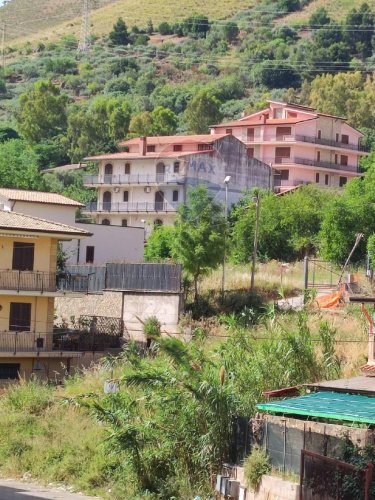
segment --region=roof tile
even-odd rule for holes
[[[54,193],[48,192],[31,191],[27,190],[14,189],[0,188],[0,195],[10,200],[15,201],[23,201],[27,202],[40,203],[62,205],[81,207],[85,205],[62,195]]]

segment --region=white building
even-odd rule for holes
[[[236,203],[244,191],[252,187],[260,187],[268,190],[273,187],[272,169],[268,165],[248,156],[245,144],[230,134],[212,135],[170,136],[160,137],[141,137],[125,141],[119,145],[127,151],[113,154],[106,154],[85,158],[89,161],[99,162],[99,175],[84,176],[84,184],[88,187],[97,187],[97,202],[87,205],[83,212],[93,214],[97,223],[105,225],[140,226],[149,230],[154,224],[173,223],[179,203],[185,203],[188,186],[205,183],[218,200],[223,200],[225,191],[224,180],[227,176],[231,177],[228,187],[228,204]]]
[[[43,218],[70,225],[91,232],[92,236],[83,240],[62,241],[62,247],[68,258],[67,265],[80,264],[88,264],[101,265],[107,262],[143,262],[144,242],[144,229],[140,227],[104,227],[100,225],[75,223],[76,210],[84,207],[84,205],[67,197],[54,193],[23,190],[0,188],[0,209],[20,213],[31,216]]]

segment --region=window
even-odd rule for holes
[[[283,108],[275,108],[273,111],[273,117],[277,119],[278,118],[282,118],[283,110]]]
[[[321,152],[319,151],[317,151],[317,161],[320,162],[321,160]]]
[[[319,183],[320,179],[320,177],[319,173],[316,173],[315,178],[315,182],[318,183]]]
[[[179,192],[178,190],[174,190],[173,193],[173,202],[177,202],[179,197]]]
[[[16,303],[10,302],[9,329],[11,331],[30,331],[31,319],[31,303]]]
[[[94,246],[87,246],[86,249],[86,264],[92,264],[94,261]]]
[[[128,225],[128,220],[126,219],[122,219],[122,227],[127,227]]]
[[[279,171],[281,172],[281,180],[288,181],[289,179],[289,170],[283,170]]]
[[[255,129],[253,128],[248,128],[247,131],[247,141],[254,141],[255,135]]]
[[[276,130],[276,139],[279,140],[284,140],[285,136],[290,136],[291,134],[291,127],[277,127]]]
[[[13,247],[13,254],[12,269],[14,270],[27,271],[32,271],[34,264],[34,248],[36,246],[32,243],[14,242]]]
[[[180,167],[180,162],[174,162],[174,166],[173,169],[174,173],[179,173]]]
[[[322,138],[322,131],[320,130],[318,130],[317,138],[320,139]]]
[[[275,148],[275,162],[278,163],[282,163],[284,158],[286,158],[286,159],[290,158],[290,147],[279,147]]]
[[[125,175],[130,175],[130,171],[131,165],[130,163],[126,163],[125,166]]]
[[[340,175],[339,182],[339,187],[343,187],[347,182],[347,177],[341,177]]]
[[[348,164],[348,156],[345,155],[341,155],[340,160],[340,165],[345,166],[349,165]]]
[[[297,118],[297,113],[293,112],[288,111],[290,112],[288,112],[288,117],[293,118]]]
[[[102,225],[111,225],[111,223],[109,219],[103,219],[102,221]]]
[[[173,147],[173,151],[182,151],[182,145],[180,144],[175,144]]]
[[[202,151],[211,150],[213,149],[213,145],[211,144],[198,144],[198,151]]]
[[[250,158],[254,158],[254,148],[247,148],[247,156]]]
[[[4,380],[5,379],[11,379],[15,380],[19,378],[20,367],[20,363],[0,363],[0,379]]]
[[[155,145],[147,145],[147,152],[155,152]]]
[[[341,142],[344,144],[349,144],[349,136],[344,134],[341,137]]]
[[[340,134],[336,133],[336,142],[339,142],[339,135]]]
[[[226,129],[226,134],[232,134],[233,132],[234,131],[230,128],[228,129]]]
[[[124,202],[128,202],[129,200],[129,191],[124,191],[123,194],[123,200]]]
[[[335,154],[334,159],[334,163],[337,164],[338,164],[338,156],[339,155]]]
[[[325,176],[325,185],[329,185],[329,176],[327,173]]]
[[[105,165],[104,174],[107,175],[112,175],[113,171],[113,168],[112,164],[107,164]]]

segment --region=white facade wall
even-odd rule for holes
[[[94,260],[91,264],[98,265],[103,265],[109,262],[135,262],[133,263],[143,262],[144,254],[144,239],[145,235],[144,228],[111,226],[92,224],[82,224],[76,223],[77,227],[90,231],[93,235],[89,238],[79,241],[74,240],[62,243],[63,249],[68,256],[67,265],[83,265],[91,262],[86,262],[87,254],[87,247],[94,247]]]
[[[16,212],[45,219],[70,225],[75,225],[75,214],[77,207],[66,205],[58,205],[42,203],[19,201],[12,201],[0,196],[0,203],[4,203],[5,209]]]

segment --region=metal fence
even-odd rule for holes
[[[372,480],[373,465],[370,461],[366,468],[362,470],[351,464],[344,462],[303,449],[301,450],[300,477],[300,500],[315,498],[321,500],[370,500],[370,495],[369,491]]]
[[[181,288],[181,277],[182,269],[181,265],[175,264],[151,264],[147,263],[131,264],[122,264],[110,263],[105,266],[96,267],[94,266],[67,266],[66,271],[72,282],[82,279],[87,278],[86,288],[89,293],[100,292],[106,289],[113,289],[135,291],[155,291],[180,292]]]

